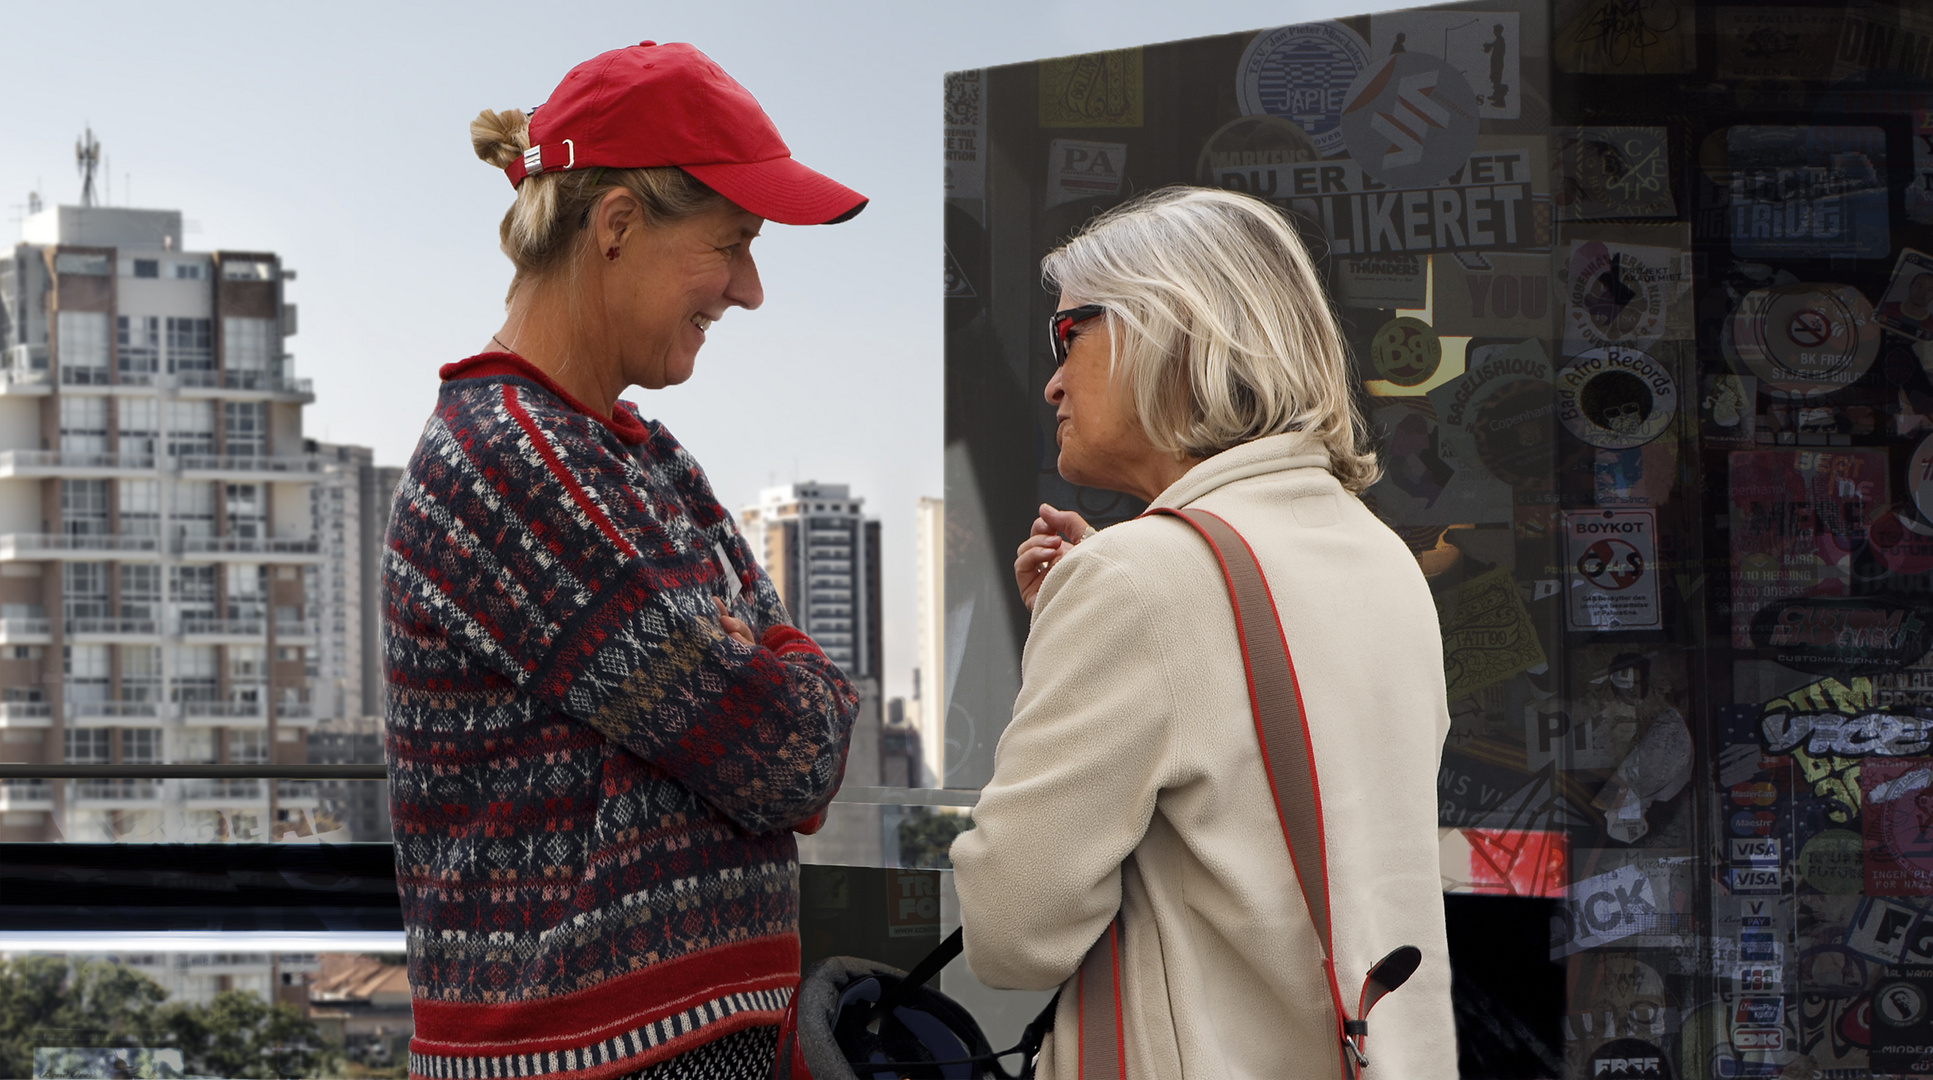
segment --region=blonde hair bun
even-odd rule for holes
[[[472,146],[479,159],[497,168],[506,168],[528,149],[528,120],[524,112],[518,108],[499,112],[484,108],[469,125]]]

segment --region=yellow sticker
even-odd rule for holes
[[[1140,47],[1039,61],[1040,128],[1140,127],[1143,123],[1143,51]]]

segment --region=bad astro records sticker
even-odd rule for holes
[[[1440,58],[1419,52],[1402,52],[1385,57],[1362,71],[1351,85],[1339,124],[1344,143],[1361,170],[1387,186],[1405,189],[1427,188],[1440,183],[1466,164],[1477,140],[1479,100],[1462,73]]]
[[[1385,323],[1371,339],[1371,352],[1374,368],[1380,377],[1399,387],[1414,387],[1426,382],[1438,372],[1442,356],[1441,341],[1432,327],[1417,318],[1402,316]]]
[[[1739,361],[1771,388],[1785,394],[1805,397],[1828,393],[1855,382],[1870,369],[1878,352],[1881,334],[1870,303],[1859,290],[1849,285],[1806,283],[1753,290],[1744,297],[1726,327],[1729,348]]]
[[[1645,353],[1633,349],[1603,348],[1583,353],[1556,376],[1559,417],[1571,434],[1588,444],[1607,449],[1626,449],[1650,442],[1669,427],[1678,409],[1678,390],[1669,370]]]
[[[1294,122],[1307,132],[1320,154],[1329,157],[1345,149],[1340,124],[1348,91],[1367,62],[1367,46],[1355,32],[1335,22],[1315,22],[1277,28],[1259,34],[1246,48],[1238,68],[1236,93],[1244,114],[1277,116]]]

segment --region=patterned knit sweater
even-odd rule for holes
[[[839,669],[796,628],[694,459],[665,430],[622,403],[610,422],[592,415],[518,356],[489,353],[443,368],[444,387],[395,498],[383,567],[386,750],[415,1025],[411,1077],[620,1076],[750,1026],[776,1024],[798,980],[797,851],[791,830],[815,828],[841,779],[857,695]],[[749,647],[722,631],[713,598],[724,599],[762,644]]]

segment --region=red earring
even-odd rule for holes
[[[612,246],[607,250],[606,255],[607,260],[614,261],[618,258],[620,249],[616,246]]]

